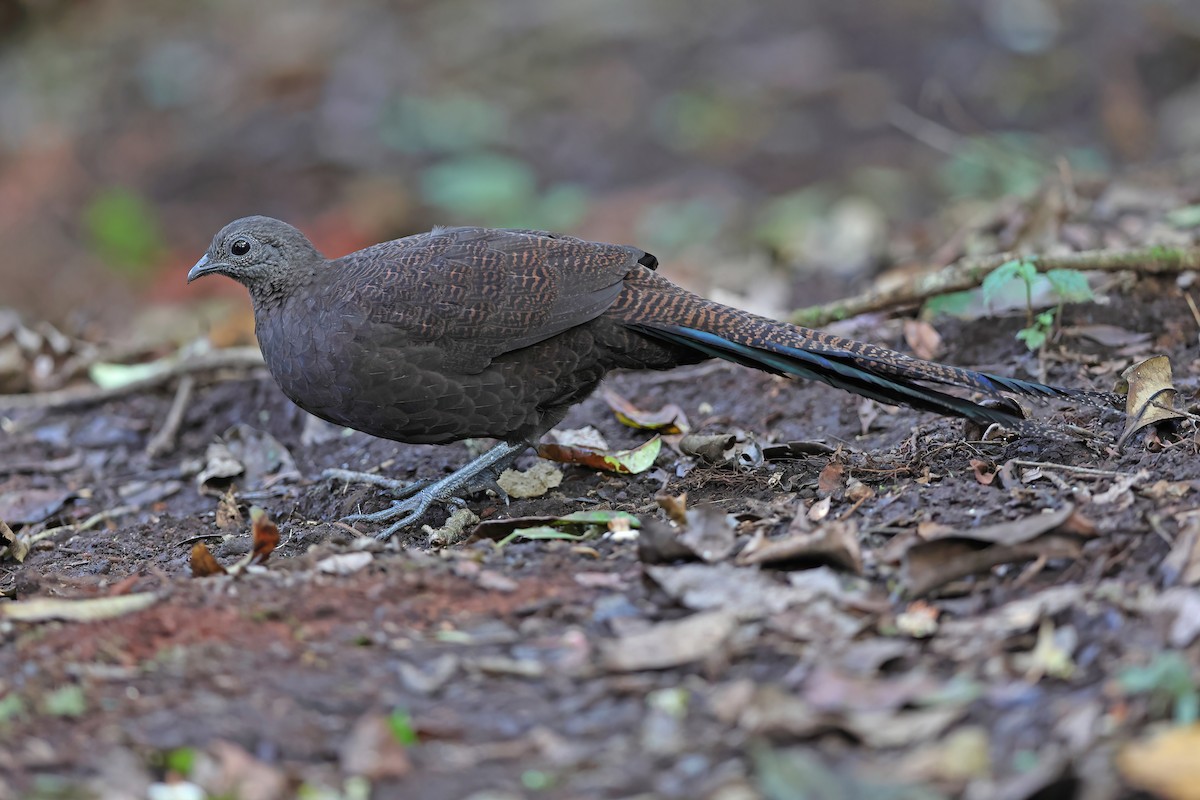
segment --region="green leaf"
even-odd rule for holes
[[[1024,342],[1030,351],[1036,351],[1044,345],[1047,339],[1047,334],[1046,330],[1038,326],[1024,328],[1017,332],[1016,338]]]
[[[972,291],[962,291],[939,295],[929,298],[925,303],[922,310],[922,316],[936,317],[941,315],[952,316],[960,316],[966,313],[974,301],[976,294]]]
[[[165,765],[167,769],[172,771],[179,775],[186,777],[191,775],[197,755],[195,749],[188,747],[180,747],[168,752],[165,757]]]
[[[419,742],[419,737],[413,722],[411,714],[405,709],[395,708],[388,717],[387,721],[389,729],[394,739],[401,745],[405,747],[413,746]]]
[[[1027,286],[1032,284],[1037,277],[1038,273],[1037,267],[1032,261],[1026,260],[1018,260],[1016,267],[1016,272],[1017,276],[1023,279]]]
[[[1178,228],[1185,229],[1200,226],[1200,205],[1190,205],[1170,210],[1166,215],[1166,218],[1169,223]]]
[[[17,717],[24,715],[25,711],[24,703],[21,697],[15,693],[11,693],[0,699],[0,726]]]
[[[69,717],[80,717],[86,712],[86,701],[82,687],[75,684],[68,684],[50,692],[43,699],[42,706],[45,713],[50,716]]]
[[[984,302],[989,303],[1000,289],[1018,276],[1018,271],[1021,261],[1013,259],[1002,264],[985,277],[981,285]]]
[[[535,527],[517,529],[495,543],[495,547],[499,549],[514,541],[521,540],[537,541],[542,540],[566,540],[577,541],[587,538],[587,534],[574,534],[559,530],[549,526],[539,526]]]
[[[1094,295],[1088,283],[1086,275],[1078,270],[1066,269],[1048,270],[1045,275],[1059,296],[1066,302],[1085,302],[1093,299]]]
[[[635,528],[640,527],[640,521],[638,517],[628,512],[609,510],[586,510],[574,512],[558,518],[558,523],[565,524],[608,525],[615,520],[622,519],[628,522],[631,527]]]

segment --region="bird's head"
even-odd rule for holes
[[[284,286],[306,273],[310,274],[325,259],[302,233],[287,223],[266,216],[253,216],[239,219],[228,224],[216,235],[207,251],[188,273],[187,282],[209,274],[225,275],[245,285],[254,297]]]

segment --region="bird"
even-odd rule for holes
[[[347,520],[389,524],[376,535],[383,540],[422,519],[435,505],[460,504],[468,494],[490,488],[504,498],[495,479],[615,369],[661,370],[717,358],[774,374],[818,381],[879,402],[990,424],[1020,425],[1020,411],[974,401],[934,387],[947,384],[994,397],[1006,393],[1046,397],[1080,397],[1086,392],[936,363],[870,344],[760,316],[692,294],[658,273],[658,259],[637,247],[596,242],[539,230],[443,226],[327,260],[300,230],[278,219],[251,215],[226,224],[187,275],[188,283],[207,275],[224,275],[246,286],[252,301],[256,335],[266,366],[283,393],[300,408],[326,421],[397,442],[445,444],[474,437],[498,440],[491,449],[441,479],[407,483],[361,472],[349,474],[389,490],[393,505],[378,512],[350,515]]]

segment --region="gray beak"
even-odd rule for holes
[[[197,278],[202,276],[212,271],[214,265],[210,266],[209,256],[206,253],[189,271],[187,277],[187,282],[190,283]]]

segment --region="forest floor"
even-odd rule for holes
[[[338,523],[339,517],[388,504],[374,488],[322,480],[326,467],[377,468],[397,477],[440,475],[469,458],[468,446],[407,446],[309,425],[260,368],[197,376],[175,441],[153,457],[145,452],[176,396],[172,384],[81,407],[5,411],[0,474],[0,516],[15,537],[0,572],[0,797],[145,797],[152,783],[167,782],[180,798],[191,783],[224,797],[592,798],[1120,797],[1139,787],[1179,798],[1200,737],[1195,722],[1200,661],[1200,463],[1193,421],[1147,427],[1118,450],[1123,410],[1060,401],[1030,404],[1038,429],[992,437],[955,420],[874,405],[821,385],[793,382],[729,365],[703,365],[669,373],[613,375],[605,386],[644,410],[679,405],[695,432],[735,436],[742,458],[723,463],[680,453],[669,436],[654,469],[623,476],[561,463],[562,485],[510,505],[478,495],[467,506],[484,520],[585,511],[629,511],[643,522],[639,533],[601,524],[578,539],[477,536],[438,545],[419,527],[379,543],[371,525]],[[1067,306],[1039,357],[1014,338],[1025,313],[937,321],[941,361],[1109,392],[1126,366],[1158,353],[1170,357],[1183,409],[1194,404],[1200,360],[1187,280],[1122,273],[1094,278],[1098,301]],[[188,556],[198,540],[226,567],[251,550],[248,506],[262,506],[282,533],[268,561],[238,574],[193,578]],[[1154,244],[1162,215],[1147,207],[1113,211],[1100,194],[1081,204],[1068,231],[1120,229],[1127,245]],[[598,395],[572,410],[562,429],[595,426],[614,448],[637,445],[652,434],[622,425]],[[866,316],[851,332],[905,349],[898,321]],[[668,523],[669,500],[686,492],[685,527]],[[224,465],[233,493],[211,475]]]

